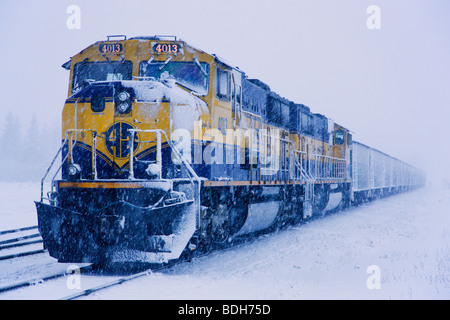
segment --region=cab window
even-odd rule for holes
[[[160,61],[142,61],[140,64],[140,70],[139,75],[142,77],[154,78],[156,80],[174,79],[176,83],[203,96],[208,94],[209,76],[209,64],[202,62],[166,61],[168,62]]]
[[[131,61],[123,61],[125,62],[115,61],[105,62],[81,62],[77,63],[74,67],[72,94],[73,94],[82,89],[82,86],[85,81],[91,82],[104,81],[131,80],[132,78],[132,65]]]
[[[230,73],[224,71],[219,68],[217,68],[217,89],[216,94],[218,98],[229,101],[230,95]]]
[[[345,132],[342,130],[337,130],[335,134],[335,143],[336,145],[340,145],[344,144],[345,138]]]

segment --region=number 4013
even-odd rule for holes
[[[153,48],[154,51],[160,53],[179,53],[179,45],[177,44],[155,44]]]

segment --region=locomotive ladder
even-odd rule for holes
[[[303,217],[306,218],[312,216],[312,206],[314,199],[314,188],[316,179],[312,176],[308,170],[306,170],[307,153],[296,149],[294,141],[286,138],[280,138],[280,142],[282,142],[289,146],[289,155],[293,160],[294,168],[292,168],[292,173],[289,178],[293,178],[293,180],[303,182],[305,183],[304,187],[303,210]],[[306,157],[305,161],[302,160]]]
[[[304,194],[303,205],[303,218],[312,217],[312,205],[314,201],[314,191],[315,179],[311,175],[305,168],[303,164],[302,156],[307,154],[306,153],[298,150],[294,150],[294,162],[297,169],[300,173],[300,180],[305,182]],[[300,161],[298,155],[300,153]]]

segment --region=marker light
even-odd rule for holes
[[[74,176],[80,173],[81,171],[81,167],[77,164],[72,164],[68,167],[68,171],[69,175]]]

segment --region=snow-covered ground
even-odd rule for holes
[[[261,236],[249,242],[183,263],[163,272],[158,272],[91,295],[86,299],[450,299],[450,189],[426,187],[422,189],[379,200],[362,206],[270,234]],[[31,183],[27,184],[0,183],[0,230],[34,224],[36,219],[33,201],[39,198],[40,185]],[[9,294],[10,298],[22,298]]]
[[[39,201],[41,188],[39,183],[14,183],[0,182],[0,230],[12,229],[17,228],[34,225],[37,225],[37,219],[35,205],[33,201]]]

